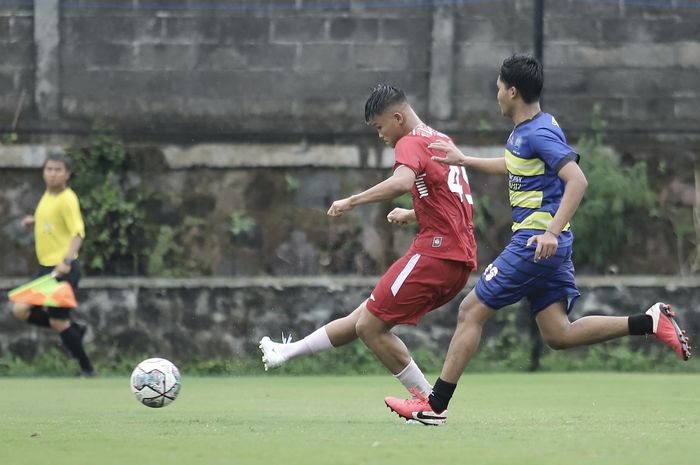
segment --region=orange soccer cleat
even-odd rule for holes
[[[416,421],[426,425],[437,426],[441,426],[445,424],[447,415],[447,410],[438,413],[433,411],[429,403],[428,398],[424,396],[416,389],[411,390],[414,397],[410,399],[404,399],[393,397],[387,397],[384,399],[385,403],[389,408],[407,421]]]
[[[671,306],[662,302],[658,302],[648,309],[645,313],[653,319],[653,333],[658,339],[675,350],[684,361],[687,361],[691,355],[688,337],[685,335],[685,331],[681,329],[675,319],[675,313],[670,310]]]

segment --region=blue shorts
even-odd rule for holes
[[[543,233],[540,231],[522,230],[516,232],[509,244],[494,261],[483,272],[475,288],[476,295],[481,301],[494,310],[513,304],[526,297],[530,303],[531,311],[534,315],[552,304],[563,299],[567,301],[566,307],[567,315],[572,310],[576,299],[580,296],[575,280],[575,271],[571,257],[573,249],[573,235],[569,232],[563,232],[559,238],[559,244],[556,254],[548,259],[534,263],[535,246],[526,247],[527,239],[533,235]]]

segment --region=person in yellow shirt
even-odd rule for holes
[[[85,236],[84,227],[77,195],[67,184],[72,173],[70,161],[64,154],[50,154],[43,165],[43,178],[46,185],[46,190],[38,204],[34,214],[24,217],[21,223],[27,227],[34,225],[35,245],[39,266],[32,279],[51,273],[59,280],[68,281],[76,291],[80,278],[80,267],[77,257]],[[28,323],[42,327],[49,327],[59,334],[63,344],[78,361],[83,376],[94,376],[95,372],[83,346],[85,327],[72,321],[70,308],[42,307],[19,303],[13,303],[12,311],[15,317]]]

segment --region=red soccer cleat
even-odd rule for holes
[[[689,339],[681,329],[675,320],[675,313],[670,310],[671,306],[662,302],[658,302],[647,310],[646,314],[651,316],[653,321],[653,332],[658,339],[669,346],[674,349],[683,360],[687,361],[691,355],[689,343]]]
[[[439,413],[434,412],[428,401],[427,397],[421,395],[417,389],[411,391],[414,397],[410,399],[404,399],[393,397],[386,397],[384,400],[387,406],[401,417],[408,421],[416,421],[426,425],[437,426],[441,426],[445,424],[447,415],[447,409]]]

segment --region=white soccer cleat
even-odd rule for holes
[[[268,337],[266,336],[261,339],[259,343],[259,347],[262,353],[262,361],[266,372],[270,369],[276,368],[284,364],[288,360],[278,351],[278,346],[289,343],[291,340],[291,335],[286,339],[282,333],[282,344],[274,342]]]

